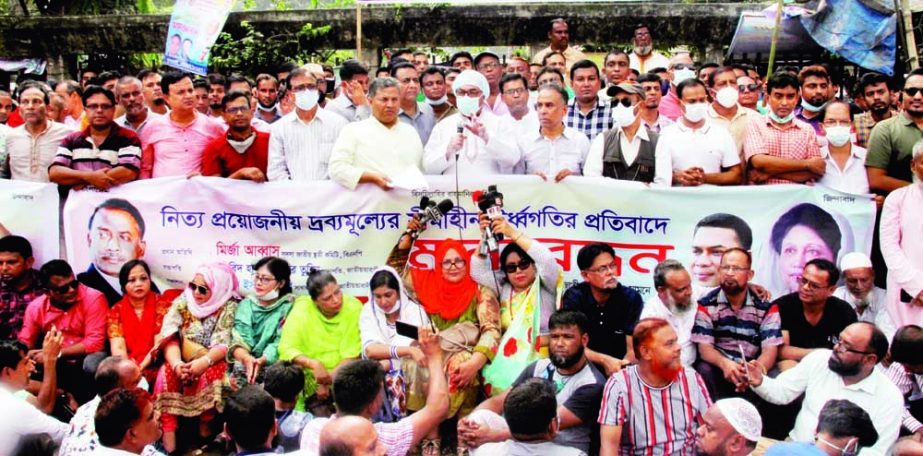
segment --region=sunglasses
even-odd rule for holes
[[[632,100],[631,99],[626,97],[626,98],[617,99],[613,98],[611,101],[611,107],[615,107],[620,104],[624,107],[628,108],[633,106]]]
[[[904,88],[903,90],[907,95],[911,97],[915,97],[918,93],[923,92],[923,88],[914,87]]]
[[[508,274],[515,273],[517,270],[524,271],[530,267],[534,263],[528,259],[523,259],[516,263],[508,263],[503,266],[503,270]]]
[[[55,287],[51,286],[48,287],[49,290],[58,294],[63,294],[67,293],[71,290],[77,289],[79,287],[79,283],[77,280],[73,280],[66,284]]]
[[[745,91],[753,92],[757,92],[759,89],[759,85],[755,83],[751,84],[742,84],[738,86],[739,92],[747,92]]]
[[[206,286],[198,285],[192,282],[188,283],[188,287],[191,291],[196,292],[197,292],[202,295],[207,295],[209,292],[209,288]]]

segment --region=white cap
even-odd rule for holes
[[[467,85],[471,85],[480,89],[485,98],[489,96],[490,88],[487,80],[480,72],[473,70],[464,70],[456,77],[452,84],[453,90],[457,91],[460,88]]]
[[[843,256],[840,262],[840,267],[841,271],[864,268],[872,268],[872,263],[869,257],[863,253],[859,252],[852,252]]]
[[[761,436],[762,426],[762,420],[755,406],[749,402],[741,398],[729,398],[722,399],[714,403],[731,426],[748,441],[755,442],[759,440]]]

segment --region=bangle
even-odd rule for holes
[[[391,359],[397,359],[399,358],[398,353],[398,347],[396,346],[390,346],[389,350]]]

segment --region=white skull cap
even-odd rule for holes
[[[754,442],[758,441],[761,437],[762,425],[762,420],[755,406],[749,402],[741,398],[728,398],[719,400],[715,404],[719,410],[732,427],[740,434],[749,441]]]
[[[485,98],[489,96],[490,88],[487,80],[480,72],[473,70],[464,70],[455,79],[452,84],[453,89],[457,92],[458,89],[464,86],[469,85],[474,86],[480,89]]]
[[[843,271],[862,268],[872,268],[872,262],[868,256],[861,252],[852,252],[843,256],[840,263],[840,269]]]

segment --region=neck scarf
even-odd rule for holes
[[[428,314],[437,314],[445,320],[455,320],[466,310],[478,291],[478,285],[467,274],[459,283],[452,283],[446,280],[443,276],[442,262],[449,250],[456,250],[470,267],[470,255],[461,242],[453,239],[447,239],[438,245],[435,255],[435,266],[433,270],[411,269],[415,289],[420,302]]]
[[[120,317],[126,346],[130,357],[139,364],[153,347],[154,337],[160,329],[155,327],[155,315],[158,295],[152,291],[146,296],[142,315],[140,320],[126,295],[119,303],[120,307]]]
[[[184,296],[191,314],[198,319],[206,318],[222,308],[229,299],[239,297],[237,293],[238,285],[238,279],[229,265],[225,263],[213,263],[200,266],[196,271],[196,275],[201,275],[212,293],[210,299],[204,303],[198,304],[192,291],[188,287],[184,292]]]

